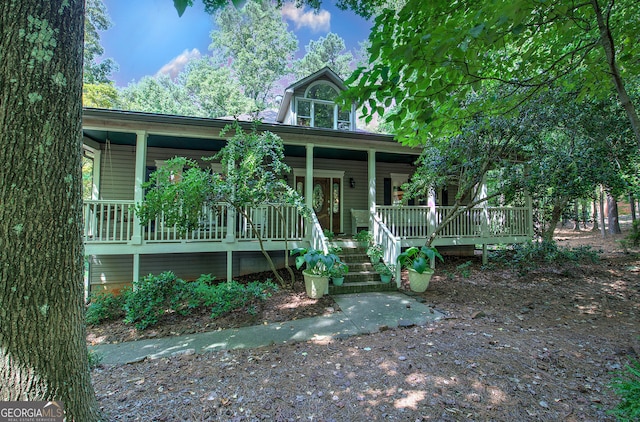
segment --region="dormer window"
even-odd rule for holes
[[[351,130],[351,115],[350,111],[342,111],[335,102],[339,94],[339,89],[334,85],[327,81],[318,81],[308,86],[303,97],[296,97],[296,124],[300,126],[346,130]]]

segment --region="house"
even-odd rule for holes
[[[84,234],[85,254],[88,258],[90,289],[117,289],[147,274],[170,270],[185,279],[193,279],[204,273],[211,273],[221,279],[268,269],[260,249],[246,222],[222,206],[215,212],[205,209],[200,227],[183,235],[159,218],[147,224],[141,224],[134,211],[135,205],[143,200],[144,192],[141,185],[152,171],[174,156],[184,156],[200,162],[203,166],[216,165],[202,160],[224,147],[225,139],[219,132],[231,122],[221,119],[209,119],[86,108],[83,117],[83,144],[85,159],[92,164],[91,198],[84,201]],[[303,246],[326,247],[323,230],[351,234],[362,227],[374,231],[377,243],[384,244],[387,262],[393,260],[404,246],[421,244],[447,209],[446,195],[441,194],[422,205],[400,206],[402,184],[409,179],[421,150],[401,145],[388,135],[357,131],[355,107],[347,111],[340,110],[333,100],[345,87],[343,82],[331,69],[325,68],[287,88],[275,122],[259,124],[258,130],[275,132],[285,144],[285,161],[293,170],[286,181],[304,196],[307,206],[313,210],[311,221],[303,220],[291,209],[284,224],[276,217],[273,209],[266,207],[250,211],[259,222],[265,246],[276,263],[282,265],[288,248]],[[532,231],[531,208],[485,208],[471,209],[447,226],[433,244],[454,246],[514,242],[530,238]]]

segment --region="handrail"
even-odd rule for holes
[[[311,224],[311,247],[324,253],[328,253],[329,247],[325,236],[323,230],[317,217],[314,211],[312,209],[310,214]]]
[[[376,212],[373,216],[373,227],[374,241],[376,244],[383,245],[383,261],[387,264],[397,265],[396,266],[395,276],[397,287],[400,288],[401,282],[401,268],[396,263],[397,257],[401,251],[401,238],[394,236],[390,229],[382,221]]]

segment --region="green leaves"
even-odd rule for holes
[[[181,17],[185,11],[187,7],[188,6],[192,6],[194,1],[190,0],[174,0],[174,6],[176,9],[178,13],[179,17]]]

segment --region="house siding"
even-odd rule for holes
[[[116,291],[132,282],[133,266],[133,255],[93,255],[89,257],[90,292],[109,291]]]
[[[135,147],[131,146],[115,145],[107,143],[102,145],[102,150],[100,168],[101,175],[100,180],[100,199],[107,200],[134,200],[135,162]]]

